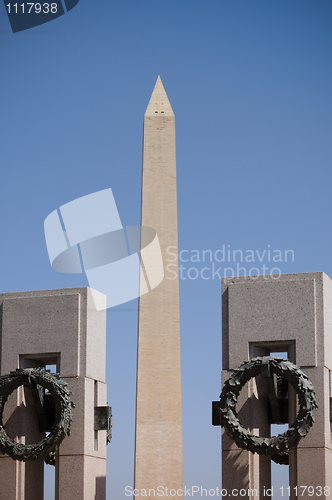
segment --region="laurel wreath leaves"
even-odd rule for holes
[[[67,385],[57,374],[53,374],[42,368],[32,368],[30,369],[18,369],[0,377],[0,453],[9,455],[15,460],[24,461],[33,460],[41,458],[45,459],[45,462],[54,465],[55,451],[66,436],[69,436],[72,419],[72,410],[75,406],[70,397],[72,393],[68,390]],[[51,431],[45,438],[35,444],[25,445],[17,442],[8,435],[4,427],[3,420],[3,413],[5,404],[10,394],[21,385],[38,385],[43,387],[50,392],[55,402],[55,421]]]
[[[237,369],[233,373],[224,386],[220,398],[221,421],[226,432],[240,448],[263,455],[269,455],[277,463],[288,464],[289,449],[294,448],[304,436],[306,436],[314,422],[314,417],[317,406],[314,388],[307,375],[298,367],[289,361],[279,357],[269,356],[257,357],[245,362]],[[298,396],[299,410],[295,422],[289,426],[287,431],[274,437],[260,437],[254,435],[239,422],[236,411],[236,404],[240,391],[251,378],[260,374],[262,363],[269,364],[271,372],[286,379],[294,388]]]

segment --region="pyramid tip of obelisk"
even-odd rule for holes
[[[174,116],[174,114],[168,98],[162,82],[159,74],[147,108],[144,116],[170,116]]]

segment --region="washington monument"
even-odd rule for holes
[[[168,280],[166,276],[160,285],[139,299],[138,345],[136,415],[135,470],[135,489],[142,490],[155,490],[155,494],[151,491],[149,496],[156,497],[158,486],[160,491],[181,490],[172,497],[180,500],[183,482],[182,425],[180,356],[179,299],[179,286],[178,277]],[[177,255],[177,203],[176,180],[175,125],[174,114],[160,78],[158,78],[144,117],[142,192],[141,225],[153,228],[157,232],[165,266],[169,257],[167,248],[172,247],[171,252]],[[173,269],[177,269],[178,262],[172,259]]]

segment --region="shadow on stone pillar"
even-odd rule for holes
[[[101,476],[103,477],[96,477],[96,486],[95,490],[96,492],[95,496],[95,500],[104,500],[106,497],[106,476]]]

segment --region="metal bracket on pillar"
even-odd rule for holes
[[[112,407],[107,406],[103,406],[99,407],[94,407],[94,431],[103,430],[107,430],[106,436],[107,440],[107,444],[111,442],[112,434],[112,427],[113,423],[112,418]]]
[[[288,423],[288,382],[284,379],[271,371],[269,361],[270,357],[268,356],[262,358],[262,363],[260,369],[261,374],[265,380],[267,387],[269,400],[268,409],[268,419],[270,424],[284,424]]]
[[[212,425],[215,426],[222,426],[222,422],[221,413],[220,408],[221,410],[221,402],[219,401],[212,401]]]
[[[39,420],[39,428],[40,432],[51,432],[53,426],[55,421],[55,410],[56,410],[54,398],[52,396],[48,391],[47,394],[42,386],[32,383],[30,387],[26,386],[24,387],[30,388],[31,392],[36,408]]]
[[[272,416],[273,421],[277,423],[281,423],[281,419],[278,402],[278,378],[276,373],[271,373],[269,362],[268,363],[269,357],[263,357],[261,367],[261,374],[265,380],[267,386],[270,405]]]

